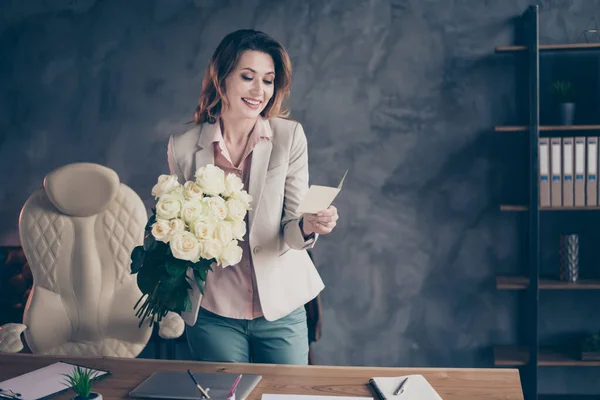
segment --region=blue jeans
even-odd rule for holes
[[[200,308],[195,326],[186,326],[187,340],[194,359],[201,361],[220,362],[258,363],[281,364],[308,364],[308,356],[309,348],[306,312],[304,307],[300,307],[286,316],[276,321],[267,321],[264,317],[248,320],[226,318]]]

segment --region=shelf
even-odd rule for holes
[[[573,50],[587,50],[600,49],[600,43],[572,43],[570,44],[543,44],[539,45],[539,50],[542,51]],[[497,46],[495,49],[495,53],[500,53],[525,52],[528,47],[520,45],[512,45],[508,46]]]
[[[600,210],[600,206],[579,206],[575,207],[575,206],[570,207],[562,206],[560,207],[540,207],[539,210],[542,211],[587,211]],[[500,211],[516,211],[520,212],[524,211],[528,211],[528,206],[522,205],[500,205]]]
[[[600,400],[600,395],[573,394],[538,394],[538,400]]]
[[[579,280],[574,283],[567,282],[556,279],[540,278],[538,286],[540,290],[596,290],[600,289],[600,280],[593,280],[587,279]],[[526,289],[529,283],[529,278],[525,276],[504,276],[500,275],[496,277],[496,288],[502,290],[522,290]]]
[[[519,205],[500,205],[500,210],[503,211],[527,211],[528,209],[528,207],[527,206]]]
[[[540,131],[579,131],[600,130],[600,125],[541,125],[539,128]],[[526,126],[515,125],[517,126],[495,126],[495,132],[521,132],[528,131],[529,128]]]
[[[573,356],[562,352],[549,349],[540,348],[538,366],[565,366],[588,367],[595,367],[600,366],[600,361],[584,361]],[[527,364],[529,357],[528,348],[524,346],[494,346],[494,364],[497,366],[521,366]]]

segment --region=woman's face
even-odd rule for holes
[[[257,51],[249,50],[242,53],[235,68],[225,80],[225,94],[230,107],[223,110],[223,114],[236,119],[241,118],[256,119],[264,109],[273,95],[274,91],[274,85],[275,71],[273,59],[270,55]]]

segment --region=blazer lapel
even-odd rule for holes
[[[254,224],[254,218],[257,212],[261,202],[261,198],[264,186],[266,174],[269,163],[272,147],[271,140],[261,139],[253,150],[252,157],[248,192],[252,199],[252,209],[248,211],[249,227],[248,232],[250,232]]]
[[[217,127],[216,124],[210,124],[206,123],[200,133],[200,136],[197,143],[198,150],[195,154],[195,165],[190,175],[187,179],[189,180],[193,180],[195,171],[199,168],[205,166],[209,164],[214,164],[214,150],[212,144],[212,139],[214,131]]]

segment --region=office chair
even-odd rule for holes
[[[22,324],[6,324],[0,328],[0,352],[17,352],[23,349],[22,342],[14,340],[23,333],[31,353],[94,356],[137,357],[147,344],[153,332],[147,323],[138,328],[139,321],[133,308],[141,295],[135,276],[130,274],[130,254],[134,247],[143,243],[144,228],[148,218],[143,202],[133,190],[121,182],[116,172],[104,166],[88,163],[75,163],[58,168],[45,177],[43,187],[30,196],[22,209],[19,221],[20,239],[33,276],[33,286],[25,307]],[[183,333],[183,321],[177,314],[166,317],[161,337],[172,338]]]

